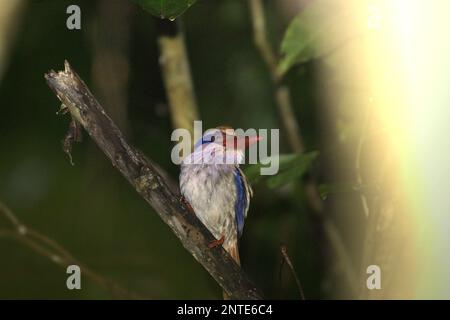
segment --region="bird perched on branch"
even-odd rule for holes
[[[181,193],[185,202],[192,208],[196,215],[209,230],[217,240],[211,243],[210,248],[222,244],[224,248],[240,266],[240,261],[238,249],[238,241],[243,232],[244,223],[249,207],[249,202],[252,195],[252,190],[239,166],[244,160],[244,149],[255,143],[261,138],[257,136],[246,136],[240,137],[236,136],[233,129],[222,127],[209,130],[195,144],[193,152],[184,159],[181,165],[180,182]]]

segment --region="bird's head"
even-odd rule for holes
[[[199,161],[200,157],[203,163],[216,164],[240,164],[244,159],[244,153],[245,149],[261,140],[261,137],[257,135],[251,136],[244,135],[240,136],[235,133],[233,128],[222,126],[207,130],[202,137],[196,143],[192,154],[195,160]]]

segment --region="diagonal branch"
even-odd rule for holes
[[[64,71],[57,72],[51,71],[45,75],[47,83],[68,110],[73,118],[80,123],[91,137],[110,160],[113,166],[117,168],[141,196],[147,201],[181,241],[183,245],[192,255],[210,274],[223,289],[232,299],[261,299],[262,296],[245,274],[221,246],[210,250],[207,245],[214,239],[209,231],[185,206],[180,200],[169,188],[164,180],[142,153],[127,143],[122,134],[80,78],[66,61]]]

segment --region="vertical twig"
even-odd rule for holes
[[[163,79],[170,108],[173,128],[183,128],[188,129],[191,133],[191,137],[193,137],[193,125],[194,121],[199,119],[198,109],[191,74],[184,37],[181,28],[181,24],[178,20],[173,22],[165,19],[158,20],[159,33],[158,42],[160,53],[160,57],[159,61],[162,71]]]
[[[265,16],[262,4],[260,0],[249,0],[250,11],[252,18],[253,31],[254,41],[256,46],[259,50],[262,57],[266,64],[269,69],[271,75],[274,82],[279,82],[280,78],[280,74],[277,67],[277,59],[267,38],[266,33],[267,35],[266,29]]]
[[[92,66],[92,79],[94,87],[101,101],[108,107],[108,112],[123,132],[128,132],[128,112],[127,108],[128,100],[128,81],[130,70],[128,57],[129,51],[129,37],[132,8],[129,1],[116,1],[102,0],[98,2],[98,14],[93,22],[91,37],[93,57]]]
[[[261,0],[249,0],[250,11],[252,20],[254,39],[255,44],[264,60],[268,68],[275,87],[276,105],[284,128],[286,132],[289,144],[294,152],[301,153],[304,149],[304,143],[299,129],[298,124],[295,120],[295,114],[292,107],[290,96],[290,91],[288,87],[281,83],[281,75],[278,70],[277,65],[278,60],[272,49],[267,37],[265,22],[264,12]]]

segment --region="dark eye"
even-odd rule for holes
[[[212,136],[211,138],[211,142],[214,142],[215,140],[215,136]]]

